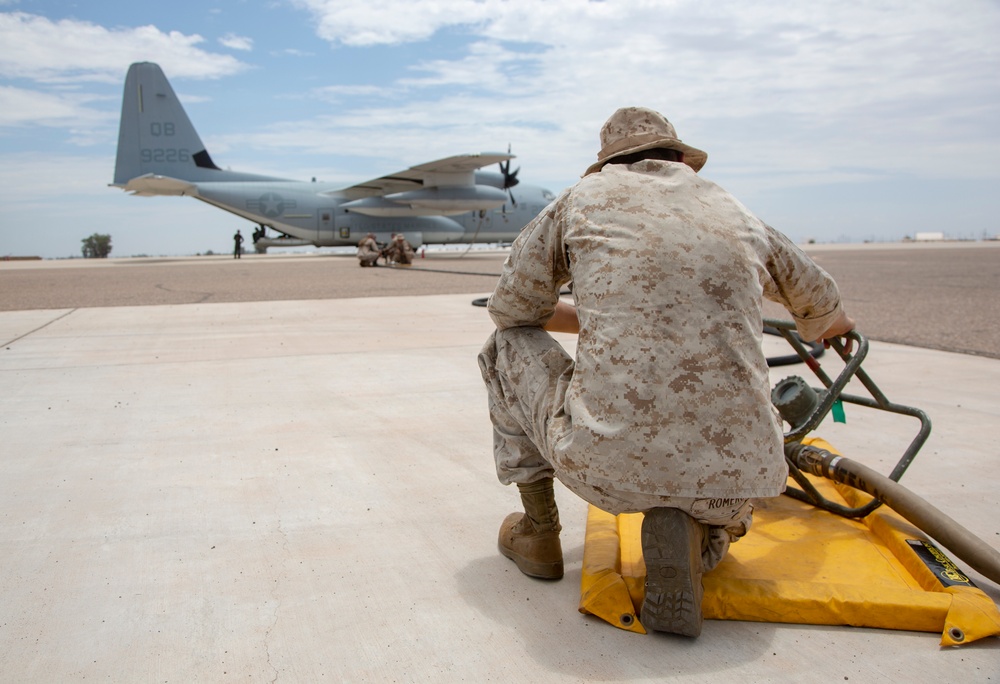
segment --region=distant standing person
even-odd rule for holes
[[[242,245],[244,239],[239,229],[238,229],[234,236],[234,259],[241,259]]]

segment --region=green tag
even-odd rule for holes
[[[842,400],[838,399],[832,404],[832,413],[835,423],[846,423],[845,413]]]

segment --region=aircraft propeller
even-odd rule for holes
[[[513,206],[516,207],[517,203],[510,189],[519,183],[517,176],[521,167],[516,168],[512,173],[510,170],[510,159],[499,163],[500,170],[503,175],[503,189],[507,190]],[[509,144],[508,149],[509,154],[511,150]]]

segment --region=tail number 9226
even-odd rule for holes
[[[144,148],[140,150],[140,158],[142,162],[185,162],[190,161],[191,157],[190,153],[187,149],[179,148]]]

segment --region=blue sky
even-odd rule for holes
[[[522,179],[557,191],[573,183],[597,155],[599,127],[618,106],[641,105],[661,110],[674,123],[681,138],[710,154],[702,174],[726,187],[762,218],[799,242],[891,241],[926,230],[969,240],[1000,234],[1000,4],[994,0],[773,1],[701,0],[482,0],[269,0],[176,0],[172,3],[0,0],[0,255],[80,256],[80,240],[95,232],[112,234],[114,256],[227,252],[236,228],[253,229],[246,221],[188,198],[136,198],[110,187],[124,76],[134,60],[160,63],[217,164],[236,170],[352,184],[452,154],[513,149]]]

